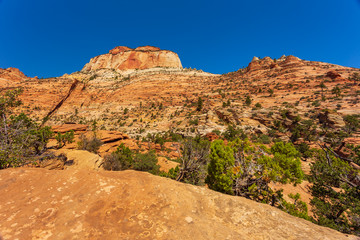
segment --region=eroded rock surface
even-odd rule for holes
[[[150,46],[139,47],[135,49],[132,49],[127,47],[119,46],[109,51],[109,53],[107,54],[100,55],[91,59],[89,63],[84,66],[83,71],[93,71],[106,68],[109,69],[113,69],[121,71],[129,70],[154,68],[158,67],[165,68],[170,68],[181,69],[182,67],[180,60],[177,54],[171,51],[163,50],[159,48]]]
[[[5,239],[322,239],[357,239],[352,236],[347,236],[338,232],[289,215],[273,207],[242,198],[222,194],[200,187],[180,183],[146,173],[133,171],[113,172],[99,172],[80,170],[65,170],[61,171],[41,169],[9,169],[0,171],[0,231]]]
[[[0,87],[3,83],[5,85],[9,85],[13,82],[20,82],[20,81],[28,79],[28,77],[22,72],[19,69],[11,67],[6,69],[0,68]]]

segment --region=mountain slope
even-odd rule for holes
[[[344,126],[343,115],[360,113],[359,84],[349,79],[355,73],[359,73],[359,69],[340,66],[332,64],[302,60],[293,56],[283,56],[277,60],[267,57],[261,59],[254,57],[247,67],[231,73],[220,75],[212,74],[193,69],[183,69],[176,53],[147,46],[134,49],[126,47],[116,47],[106,54],[95,57],[86,65],[82,71],[60,77],[45,79],[26,79],[4,83],[0,82],[0,92],[12,88],[21,87],[25,90],[21,97],[24,103],[23,111],[32,117],[41,119],[56,111],[46,124],[58,125],[66,122],[88,124],[94,120],[104,129],[125,132],[132,137],[143,137],[150,133],[166,131],[170,130],[185,135],[205,134],[215,130],[223,132],[228,124],[234,124],[250,133],[268,134],[275,121],[281,121],[288,129],[297,115],[303,120],[314,119],[318,125],[325,120],[319,118],[325,110],[331,114],[325,118],[331,118],[332,127],[338,128]],[[200,111],[196,111],[198,98],[202,98],[203,106]],[[79,82],[78,87],[69,93],[74,82]],[[252,101],[249,105],[245,104],[246,96]],[[282,114],[287,113],[287,119],[283,119]],[[170,56],[162,58],[161,53]],[[290,140],[285,136],[280,136],[286,140]]]

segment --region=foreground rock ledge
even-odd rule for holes
[[[0,231],[4,239],[322,239],[357,239],[353,236],[347,236],[331,229],[318,226],[309,222],[289,215],[275,208],[239,197],[235,197],[222,194],[200,187],[180,183],[146,173],[133,171],[113,172],[99,172],[80,170],[53,171],[42,169],[9,169],[0,171]]]

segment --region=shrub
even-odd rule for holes
[[[251,96],[246,96],[245,103],[247,106],[250,106],[252,102],[251,98],[249,97]]]
[[[133,161],[133,168],[134,170],[145,171],[155,174],[158,174],[160,166],[158,165],[157,164],[157,156],[156,156],[154,151],[150,151],[146,153],[139,153],[135,154]]]
[[[46,149],[46,145],[53,134],[50,127],[42,127],[26,115],[22,113],[18,115],[12,115],[15,108],[21,105],[21,101],[17,98],[22,92],[21,88],[16,90],[8,91],[2,96],[0,96],[0,115],[1,119],[0,124],[0,169],[12,167],[17,167],[28,163],[34,160],[42,154]]]
[[[67,143],[71,143],[74,142],[74,131],[72,130],[63,134],[59,133],[55,136],[55,138],[57,141],[57,148],[61,148],[65,146]]]
[[[313,210],[314,217],[313,221],[318,224],[332,228],[345,233],[355,234],[360,236],[360,184],[358,180],[358,170],[356,170],[351,162],[351,160],[339,157],[332,149],[324,145],[321,150],[316,151],[315,154],[316,161],[311,165],[311,178],[312,186],[309,188],[312,196],[311,203]]]
[[[200,185],[203,184],[206,176],[206,168],[208,161],[209,150],[210,142],[207,140],[205,140],[198,136],[194,138],[188,138],[184,139],[181,143],[181,154],[179,159],[180,165],[179,169],[177,171],[178,174],[175,180],[179,181],[189,183],[196,185]]]
[[[351,133],[357,131],[360,126],[360,115],[347,115],[343,118],[344,120],[346,125],[345,128],[346,132],[350,134]]]
[[[80,141],[76,144],[78,144],[78,149],[83,150],[90,151],[88,152],[98,153],[98,151],[101,145],[103,144],[101,140],[99,139],[94,135],[93,137],[89,138],[87,138],[83,133],[80,137]]]
[[[190,125],[198,125],[199,123],[199,119],[197,118],[193,119],[190,119],[189,122]]]
[[[280,192],[274,192],[269,185],[270,182],[290,183],[300,183],[304,176],[298,156],[299,154],[291,143],[276,142],[270,150],[262,145],[251,143],[248,139],[243,140],[237,139],[226,146],[221,140],[214,141],[211,146],[210,158],[210,162],[208,166],[208,174],[206,181],[211,189],[230,194],[238,195],[262,202],[271,203],[274,207],[276,203],[280,201],[281,196]],[[271,152],[274,157],[269,157]]]
[[[333,89],[331,91],[332,93],[336,95],[336,97],[340,97],[341,95],[341,89],[337,86],[333,87]]]
[[[208,167],[208,175],[205,181],[208,185],[210,189],[221,192],[229,194],[233,194],[233,180],[235,176],[233,172],[233,169],[235,162],[233,151],[229,146],[225,146],[222,140],[216,140],[211,144],[210,151],[210,161]]]
[[[104,169],[106,170],[119,171],[128,169],[132,169],[142,171],[146,171],[154,174],[158,174],[160,166],[157,165],[157,158],[154,151],[152,151],[145,153],[134,153],[127,147],[122,143],[117,149],[117,150],[109,155],[106,155],[104,159]]]
[[[306,159],[312,157],[313,154],[311,149],[310,149],[309,145],[304,142],[302,142],[302,143],[296,146],[296,149],[301,153],[302,157]]]
[[[295,193],[297,194],[290,194],[287,196],[295,202],[293,203],[288,202],[283,199],[282,201],[282,205],[280,208],[285,211],[294,216],[296,216],[307,220],[311,220],[311,217],[308,216],[308,208],[306,203],[300,200],[300,198],[301,198],[299,193]]]
[[[196,110],[199,111],[201,111],[203,107],[203,101],[201,97],[199,97],[196,105],[197,106]]]
[[[176,180],[176,179],[179,174],[179,166],[174,167],[176,168],[172,168],[167,172],[160,172],[160,174],[159,175],[163,177],[172,178],[170,179]]]
[[[104,170],[119,171],[128,169],[132,166],[133,162],[133,158],[131,150],[122,143],[117,149],[116,151],[111,153],[110,155],[106,155],[104,158]]]
[[[263,143],[264,144],[270,144],[271,141],[268,135],[262,134],[258,137],[259,142]]]
[[[247,137],[243,130],[235,126],[230,124],[229,126],[228,124],[227,130],[223,132],[223,137],[226,139],[231,141],[236,139],[237,138],[245,139]]]

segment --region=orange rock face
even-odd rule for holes
[[[119,53],[127,51],[132,50],[131,48],[124,46],[119,46],[117,47],[116,47],[113,49],[109,51],[109,53],[114,55]]]
[[[261,60],[256,57],[254,57],[252,61],[249,63],[248,70],[249,71],[259,70],[260,69],[267,68],[273,65],[274,63],[273,59],[269,58],[271,57],[266,57],[262,59]]]
[[[265,57],[261,59],[254,57],[252,61],[249,64],[247,68],[247,72],[256,71],[256,70],[275,69],[279,69],[282,67],[288,68],[295,67],[303,66],[303,64],[302,60],[297,57],[290,55],[286,57],[284,56],[279,59],[275,62],[274,60],[269,57]]]
[[[141,51],[160,51],[161,49],[157,47],[149,46],[141,46],[143,47],[138,47],[134,50]]]
[[[73,130],[75,132],[85,132],[88,128],[88,126],[87,125],[79,124],[64,124],[62,125],[56,126],[52,126],[52,129],[54,132],[63,133]]]
[[[358,239],[354,236],[344,235],[334,230],[316,225],[308,221],[294,217],[278,209],[240,197],[226,195],[201,187],[181,183],[142,172],[132,171],[111,172],[107,171],[94,171],[75,169],[66,170],[20,169],[0,170],[0,235],[5,239],[159,239],[255,239],[314,239],[343,240]]]
[[[100,69],[113,69],[123,71],[129,70],[153,68],[157,67],[170,68],[174,68],[178,69],[182,68],[181,62],[177,54],[171,51],[164,50],[160,50],[160,48],[149,46],[140,47],[133,49],[126,47],[119,46],[109,51],[109,53],[98,56],[91,59],[89,63],[84,66],[83,71],[92,71]]]
[[[19,70],[20,69],[9,67],[11,68],[4,69],[0,68],[0,80],[7,80],[14,81],[18,82],[28,78],[29,77],[26,77],[24,73]]]

